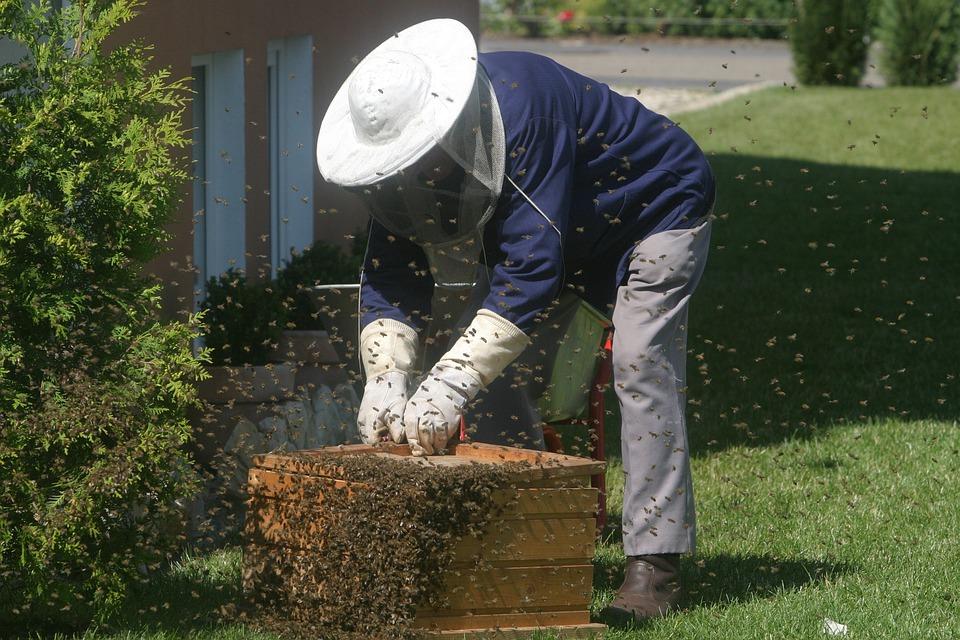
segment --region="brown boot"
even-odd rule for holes
[[[680,596],[679,554],[660,554],[662,555],[628,556],[624,581],[613,601],[603,610],[603,614],[619,622],[640,621],[663,616],[675,608]]]

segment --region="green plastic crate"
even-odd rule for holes
[[[602,350],[604,334],[611,324],[607,317],[574,294],[566,292],[561,298],[558,308],[559,323],[554,320],[552,324],[560,324],[560,329],[552,329],[535,338],[535,344],[541,344],[549,353],[554,349],[556,354],[549,368],[548,384],[538,399],[538,408],[544,421],[555,422],[580,418],[587,408],[588,396]]]

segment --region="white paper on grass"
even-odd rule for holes
[[[825,634],[835,636],[843,636],[847,635],[848,629],[846,625],[839,623],[828,618],[824,618],[822,626],[822,632]]]

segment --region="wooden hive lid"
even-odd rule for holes
[[[412,456],[409,444],[384,443],[376,445],[344,445],[286,453],[272,453],[253,456],[253,466],[261,468],[305,475],[328,476],[339,476],[335,462],[338,456],[365,454],[404,460],[412,464],[427,466],[455,466],[471,464],[498,464],[521,463],[522,467],[511,471],[511,477],[519,482],[588,476],[603,472],[604,462],[592,459],[561,454],[479,443],[458,444],[449,448],[446,455],[432,456]]]

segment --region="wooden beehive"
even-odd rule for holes
[[[452,446],[449,456],[411,457],[408,445],[367,446],[353,445],[297,452],[313,457],[358,454],[402,457],[411,464],[438,465],[529,463],[511,474],[511,486],[498,497],[499,510],[481,539],[467,538],[461,541],[445,577],[449,608],[438,610],[420,609],[412,625],[440,638],[500,637],[523,638],[547,627],[562,638],[593,638],[600,635],[606,627],[590,623],[588,607],[591,599],[598,491],[590,486],[590,476],[601,471],[604,463],[584,458],[475,443]],[[329,477],[329,464],[314,470],[301,458],[293,469],[284,453],[256,456],[249,474],[250,509],[246,521],[244,563],[244,589],[254,593],[276,554],[304,550],[299,541],[315,537],[316,531],[292,531],[285,523],[303,521],[285,516],[285,511],[303,506],[289,501],[299,488],[320,483],[332,490],[353,490],[344,479]],[[475,563],[478,554],[482,554],[483,563]]]

